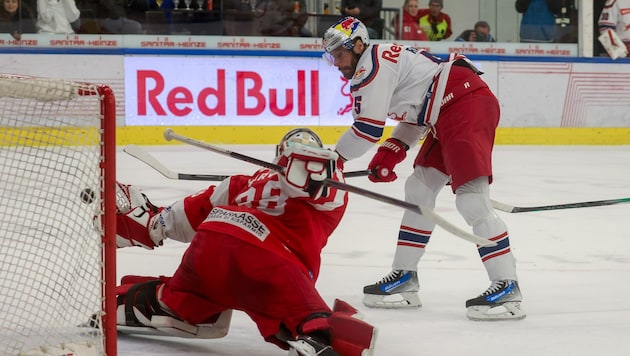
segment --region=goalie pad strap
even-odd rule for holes
[[[329,328],[328,318],[329,318],[331,314],[327,312],[320,312],[318,313],[314,313],[308,316],[297,329],[297,334],[310,334],[319,331],[327,331]]]
[[[155,280],[143,283],[137,284],[130,287],[125,295],[125,304],[124,308],[125,322],[126,326],[148,326],[139,321],[134,312],[134,308],[143,314],[147,319],[151,320],[151,316],[161,309],[156,297],[156,287],[163,282],[159,280]]]

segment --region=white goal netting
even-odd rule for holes
[[[102,226],[104,206],[104,172],[114,163],[105,161],[104,147],[113,143],[107,142],[103,122],[114,118],[107,118],[101,86],[51,79],[0,75],[0,355],[106,355],[103,328],[82,327],[93,314],[101,316],[104,311],[105,270],[116,266],[107,266],[104,259]],[[90,203],[82,202],[81,193],[86,187],[95,192],[95,200]]]

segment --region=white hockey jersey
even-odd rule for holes
[[[623,42],[630,42],[630,0],[607,0],[598,20],[598,26],[600,32],[610,29],[616,32]]]
[[[446,98],[443,97],[451,65],[456,59],[465,59],[474,71],[478,70],[465,57],[454,54],[446,61],[425,51],[413,47],[394,44],[377,44],[369,47],[360,58],[350,87],[354,102],[353,112],[354,122],[350,129],[345,132],[337,143],[336,151],[347,160],[359,157],[369,150],[382,136],[387,118],[400,121],[398,126],[405,125],[404,129],[394,131],[406,137],[393,136],[410,145],[418,141],[426,128],[420,127],[426,125],[431,126],[437,122],[441,105]]]

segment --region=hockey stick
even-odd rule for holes
[[[227,178],[227,175],[189,174],[175,172],[168,168],[156,159],[153,155],[136,145],[130,144],[123,148],[124,152],[143,162],[160,173],[167,178],[177,180],[187,180],[210,181],[221,181]]]
[[[522,207],[510,205],[493,200],[491,200],[493,207],[498,210],[510,213],[515,213],[530,212],[543,211],[565,209],[579,208],[603,206],[626,203],[630,203],[630,198],[621,198],[617,199],[603,200],[562,204],[539,206]]]
[[[429,208],[420,206],[358,187],[330,179],[325,179],[323,184],[329,187],[350,192],[409,210],[432,219],[440,227],[458,237],[481,246],[495,246],[495,243],[487,239],[470,233],[449,222]],[[225,149],[175,133],[172,129],[165,129],[164,136],[167,141],[175,140],[231,157],[282,172],[284,167]]]
[[[566,209],[592,207],[604,206],[627,203],[630,203],[630,198],[620,198],[618,199],[603,200],[595,201],[591,201],[572,203],[549,205],[524,207],[514,206],[491,199],[492,207],[498,210],[509,213],[518,213]],[[368,175],[372,172],[368,170],[363,171],[349,172],[354,174],[355,177]]]
[[[181,142],[204,149],[208,150],[247,162],[277,171],[283,171],[284,167],[276,164],[235,152],[216,146],[184,136],[178,134],[168,127],[164,132],[164,136],[167,141],[175,140]]]
[[[196,174],[186,173],[181,173],[173,171],[160,162],[152,155],[141,147],[131,144],[123,148],[124,152],[141,161],[157,171],[165,177],[169,179],[178,180],[214,181],[221,181],[230,176],[227,175]],[[369,171],[365,170],[346,172],[343,174],[347,178],[364,176],[369,174]]]
[[[494,246],[497,244],[489,240],[467,232],[452,224],[429,208],[421,206],[368,190],[341,182],[330,179],[325,179],[324,184],[332,188],[343,190],[386,203],[403,208],[427,217],[431,219],[439,226],[448,232],[467,241],[472,242],[480,246]]]

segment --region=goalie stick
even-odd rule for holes
[[[176,172],[168,168],[147,151],[140,147],[133,144],[129,144],[123,148],[124,152],[141,161],[157,171],[165,177],[169,179],[178,180],[214,181],[221,181],[229,177],[228,175],[196,174]],[[344,176],[347,178],[364,176],[369,174],[369,171],[365,170],[357,171],[344,172]]]
[[[124,152],[143,162],[160,173],[167,178],[177,180],[188,180],[211,181],[221,181],[227,178],[227,175],[192,174],[174,172],[156,159],[155,157],[145,150],[136,145],[130,144],[123,148]]]
[[[462,239],[476,244],[480,246],[495,246],[495,243],[487,239],[470,233],[449,222],[429,208],[417,205],[401,200],[348,184],[330,179],[326,179],[322,182],[329,187],[357,194],[389,204],[403,208],[428,217],[434,221],[439,226],[448,232]],[[174,140],[185,143],[204,149],[271,169],[281,172],[284,172],[284,167],[273,163],[261,160],[245,155],[222,148],[175,133],[172,129],[165,129],[164,136],[167,141]]]
[[[498,210],[510,213],[515,213],[530,212],[543,211],[565,209],[579,208],[603,206],[626,203],[630,203],[630,198],[620,198],[616,199],[593,201],[550,205],[536,206],[522,207],[510,205],[493,200],[491,200],[493,207]]]

